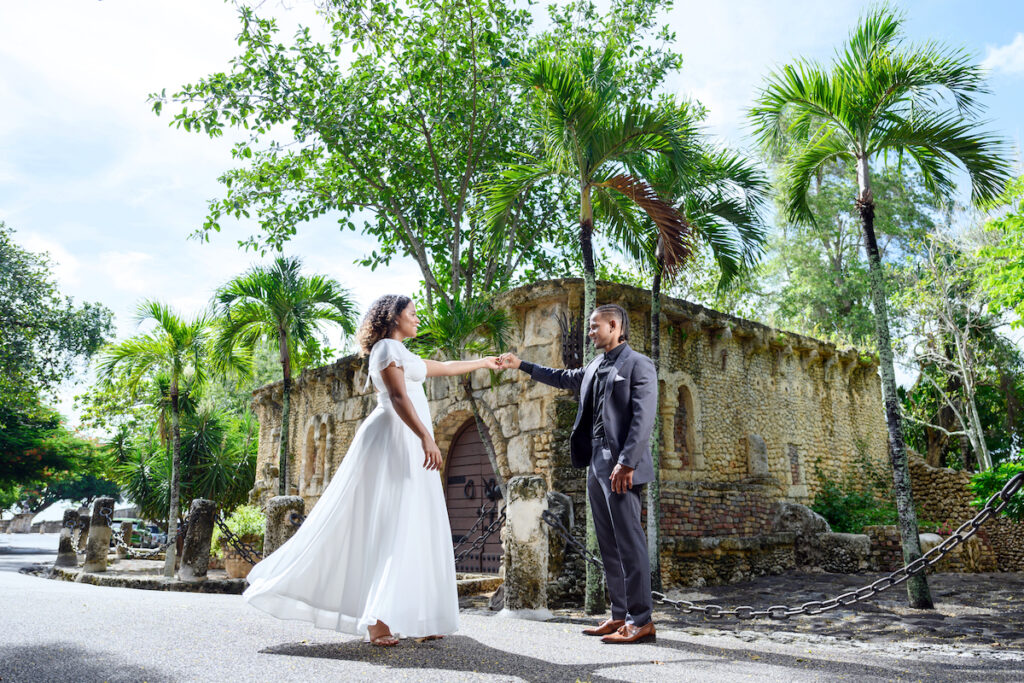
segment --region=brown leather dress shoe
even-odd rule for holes
[[[621,627],[615,633],[607,635],[602,638],[602,642],[614,644],[627,644],[647,642],[656,642],[656,634],[653,622],[649,622],[643,626],[639,627],[632,624],[625,624]]]
[[[623,626],[625,625],[625,620],[618,620],[608,619],[596,627],[587,628],[582,631],[585,635],[592,636],[603,636],[614,633]]]

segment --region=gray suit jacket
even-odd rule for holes
[[[647,484],[654,479],[650,440],[657,409],[657,378],[653,361],[649,358],[626,345],[614,363],[614,372],[606,383],[603,415],[605,434],[612,461],[634,469],[633,484]],[[599,356],[582,369],[554,369],[530,363],[527,369],[534,380],[559,388],[572,389],[580,398],[578,410],[570,440],[570,453],[573,466],[586,468],[590,463],[593,451],[592,438],[593,425],[592,402],[588,398],[594,376],[603,356]]]

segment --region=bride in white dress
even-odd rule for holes
[[[362,423],[332,480],[295,535],[252,569],[244,596],[246,602],[279,618],[306,620],[318,627],[366,637],[376,646],[397,645],[397,637],[435,638],[458,630],[458,607],[452,538],[440,477],[441,455],[433,437],[432,422],[423,386],[426,377],[456,375],[480,369],[501,369],[496,358],[443,362],[421,359],[406,349],[401,340],[416,336],[418,324],[414,303],[406,296],[389,295],[376,300],[369,310],[358,333],[363,352],[369,354],[369,377],[377,391],[378,404]]]

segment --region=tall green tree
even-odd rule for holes
[[[439,301],[433,309],[425,310],[420,314],[423,321],[413,344],[420,352],[428,354],[437,352],[449,359],[463,359],[468,355],[487,355],[503,353],[507,347],[510,325],[507,315],[503,310],[495,308],[487,301],[480,299],[455,301],[451,305]],[[492,438],[482,419],[480,407],[472,387],[472,375],[467,373],[460,376],[459,380],[465,397],[469,401],[476,425],[479,432],[503,497],[507,502],[507,487],[499,468]],[[492,372],[492,380],[496,379]]]
[[[260,344],[270,344],[278,351],[283,383],[281,437],[279,456],[279,495],[287,495],[287,483],[290,401],[295,354],[317,355],[321,349],[320,343],[326,323],[338,324],[347,335],[355,332],[355,308],[348,292],[336,281],[321,275],[303,276],[301,259],[279,257],[269,266],[254,266],[219,289],[213,297],[223,316],[216,335],[216,358],[229,359],[241,352],[250,356]]]
[[[559,187],[542,187],[517,204],[502,234],[487,240],[481,214],[480,181],[514,158],[517,151],[527,145],[524,103],[516,96],[510,66],[522,60],[529,43],[530,12],[500,2],[416,0],[399,5],[358,0],[334,0],[324,3],[331,36],[322,44],[303,28],[289,42],[281,39],[274,21],[260,18],[251,8],[240,7],[239,54],[226,72],[213,74],[173,93],[153,95],[153,107],[159,114],[164,104],[183,104],[172,125],[217,137],[234,127],[248,137],[233,149],[239,166],[221,175],[225,196],[210,202],[208,219],[198,235],[205,239],[228,218],[258,215],[260,231],[241,242],[248,247],[280,249],[305,222],[329,213],[339,215],[342,229],[358,229],[375,238],[376,243],[359,263],[373,269],[387,265],[397,256],[410,256],[420,268],[428,306],[437,298],[450,303],[463,296],[483,295],[505,286],[515,277],[540,277],[561,272],[562,260],[545,248],[561,242],[563,203]]]
[[[595,209],[606,218],[612,241],[632,246],[651,239],[633,209],[638,206],[650,219],[662,244],[666,267],[674,271],[689,253],[686,222],[672,206],[661,199],[646,180],[631,172],[631,165],[646,156],[664,155],[679,173],[695,155],[693,117],[687,115],[685,107],[667,103],[657,105],[635,100],[621,100],[621,50],[611,41],[599,50],[585,44],[570,51],[540,55],[520,68],[521,84],[536,91],[531,122],[541,149],[525,163],[511,165],[490,184],[487,215],[493,229],[498,233],[520,200],[538,184],[560,179],[577,187],[579,199],[579,247],[583,262],[584,308],[588,313],[596,307],[596,282],[593,242]],[[590,614],[605,610],[600,574],[588,564],[585,606]],[[591,517],[588,513],[587,549],[597,552],[597,541]],[[593,350],[588,343],[586,361],[593,357]]]
[[[659,195],[674,206],[690,225],[694,235],[710,249],[720,273],[719,289],[725,289],[737,278],[749,273],[763,253],[768,234],[762,218],[768,196],[769,184],[765,175],[741,155],[728,150],[707,148],[682,175],[663,157],[656,158],[643,172]],[[661,316],[663,279],[673,274],[666,269],[664,240],[653,228],[648,234],[656,239],[639,252],[630,255],[641,262],[651,274],[651,356],[660,375],[661,361]],[[647,539],[653,586],[660,591],[660,484],[658,476],[662,443],[662,423],[659,415],[652,434],[652,451],[656,477],[647,487]]]
[[[1009,183],[1005,190],[990,206],[992,214],[985,224],[986,230],[992,234],[994,242],[981,250],[981,267],[979,273],[995,310],[1011,310],[1017,315],[1012,326],[1020,328],[1024,323],[1024,176],[1020,176]]]
[[[129,390],[136,392],[146,389],[149,381],[157,374],[165,374],[169,381],[168,396],[170,404],[172,453],[169,482],[168,513],[168,545],[164,569],[164,576],[172,577],[175,571],[177,522],[180,516],[181,468],[181,441],[180,422],[182,398],[199,391],[208,379],[208,365],[210,357],[211,331],[210,319],[206,314],[189,319],[181,317],[165,304],[155,301],[143,301],[138,308],[138,321],[156,323],[153,330],[107,347],[102,353],[98,367],[100,377],[105,381],[112,381],[120,374]]]
[[[871,277],[871,294],[894,479],[894,493],[899,514],[904,558],[908,563],[921,556],[916,516],[914,511],[895,378],[883,269],[874,227],[875,203],[872,187],[873,161],[888,155],[911,160],[918,168],[928,188],[937,193],[951,193],[954,186],[953,173],[959,164],[971,175],[973,199],[986,200],[998,195],[1009,173],[1001,141],[979,130],[975,116],[981,108],[976,96],[984,92],[984,70],[964,51],[930,43],[906,46],[901,29],[902,17],[885,5],[865,14],[829,68],[805,59],[785,66],[769,76],[750,114],[763,147],[786,154],[782,192],[786,212],[790,219],[814,220],[808,205],[809,188],[819,169],[838,159],[855,166],[858,183],[857,205]],[[924,574],[908,580],[908,595],[912,607],[931,608],[933,604]]]

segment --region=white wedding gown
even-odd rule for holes
[[[424,456],[420,440],[395,412],[381,377],[381,371],[393,363],[404,369],[407,391],[423,424],[433,428],[423,385],[426,375],[426,364],[397,341],[385,338],[374,345],[369,356],[370,379],[377,390],[378,404],[358,429],[346,455],[322,496],[293,537],[252,569],[243,598],[250,604],[278,618],[310,621],[317,627],[363,636],[378,619],[389,625],[393,634],[410,637],[452,633],[458,629],[458,603],[451,531],[439,473],[423,468]]]

